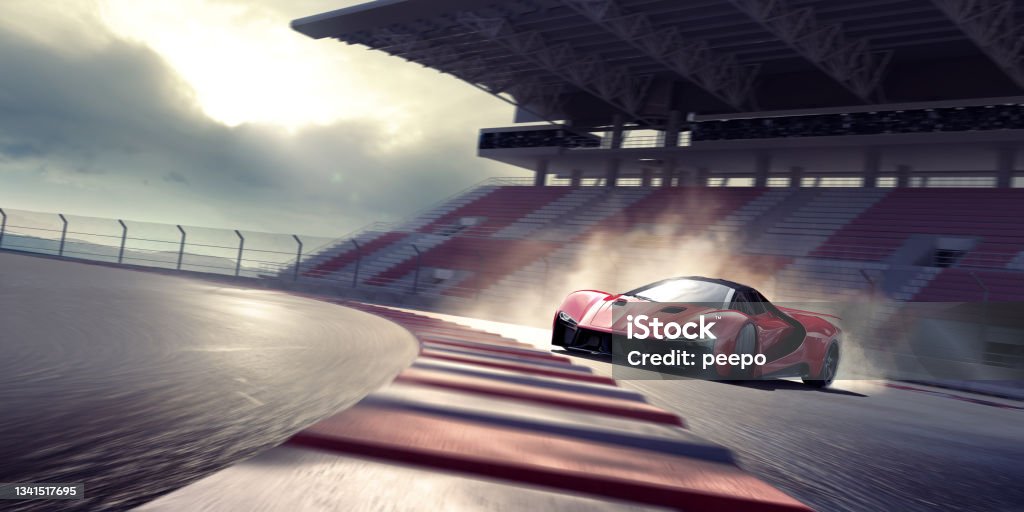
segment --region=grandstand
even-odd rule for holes
[[[377,225],[325,248],[303,265],[305,282],[340,282],[344,293],[399,301],[444,299],[447,304],[502,303],[525,292],[557,297],[564,285],[626,290],[647,276],[697,269],[749,282],[777,300],[892,299],[896,301],[1007,301],[1024,299],[1024,187],[1024,51],[1020,44],[1024,3],[1011,1],[923,0],[829,2],[822,0],[514,0],[380,0],[296,20],[292,28],[313,38],[330,38],[384,52],[453,76],[515,106],[516,125],[481,129],[478,155],[531,171],[533,178],[489,180],[395,226]]]
[[[990,300],[1019,300],[1024,292],[1006,293],[1007,274],[1024,276],[1024,189],[888,188],[629,187],[547,186],[542,194],[525,179],[516,185],[509,179],[493,180],[443,203],[412,222],[387,227],[378,225],[353,238],[361,246],[361,259],[350,240],[342,240],[305,263],[305,278],[352,282],[357,260],[363,259],[357,285],[371,290],[466,298],[488,297],[498,300],[514,297],[520,290],[550,282],[553,273],[573,272],[582,254],[600,252],[649,265],[658,265],[652,258],[683,260],[694,257],[691,246],[706,241],[723,249],[715,257],[735,268],[757,268],[784,283],[782,298],[797,300],[825,299],[819,292],[861,294],[877,284],[872,276],[887,275],[877,292],[903,300],[951,300],[950,295],[926,284],[938,277],[937,287],[955,275],[974,276],[1005,291],[991,296]],[[981,298],[985,285],[972,278],[958,280],[962,300]],[[673,268],[672,262],[661,262],[667,272]],[[639,283],[613,283],[625,288]]]

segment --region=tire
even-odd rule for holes
[[[821,373],[815,378],[806,377],[802,379],[805,384],[813,387],[822,389],[828,387],[833,383],[838,371],[840,354],[838,346],[832,342],[826,354],[825,359],[822,364]]]
[[[742,355],[747,354],[752,355],[756,355],[757,343],[757,334],[756,329],[753,324],[746,324],[737,335],[735,347],[733,352],[738,355]],[[756,366],[751,365],[742,370],[737,369],[730,375],[735,380],[748,380],[753,377]]]

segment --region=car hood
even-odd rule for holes
[[[662,303],[653,302],[626,296],[619,296],[595,303],[581,320],[580,325],[584,327],[607,332],[626,332],[628,320],[626,314],[627,310],[631,316],[646,315],[652,319],[657,318],[664,322],[684,323],[698,318],[701,315],[722,309],[704,304]]]

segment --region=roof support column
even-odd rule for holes
[[[674,148],[679,146],[679,142],[681,125],[681,113],[677,110],[672,110],[669,115],[664,138],[664,147]]]
[[[801,188],[804,174],[804,168],[801,166],[792,166],[790,169],[790,187],[795,188]]]
[[[897,187],[904,188],[909,187],[910,183],[910,177],[912,169],[910,165],[902,164],[897,166]]]
[[[613,118],[613,124],[611,142],[611,149],[621,149],[624,141],[624,123],[625,125],[624,117],[620,114],[615,114]]]
[[[676,160],[673,158],[669,158],[664,161],[661,180],[661,187],[671,187],[676,174]]]
[[[606,170],[606,176],[605,185],[608,187],[616,187],[621,164],[620,158],[612,158],[608,160]]]
[[[1012,185],[1012,181],[1016,163],[1016,147],[1009,145],[1003,145],[998,148],[997,161],[997,188],[1010,188]]]
[[[582,185],[582,181],[583,171],[580,169],[572,169],[570,176],[570,185],[574,187],[578,187]]]
[[[644,167],[641,171],[641,186],[646,187],[650,187],[652,183],[652,171],[649,167]]]
[[[881,151],[877,148],[866,148],[864,155],[864,169],[863,167],[864,181],[863,186],[866,188],[876,188],[881,164]]]
[[[756,160],[754,186],[760,188],[767,187],[767,181],[772,165],[772,157],[771,153],[765,151],[757,153]]]
[[[547,178],[548,174],[549,164],[549,159],[540,159],[537,163],[536,170],[535,168],[534,186],[538,186],[542,187],[546,185]]]
[[[703,168],[698,168],[695,176],[696,180],[694,180],[694,176],[691,172],[683,186],[707,186],[711,175],[710,169],[702,167]]]

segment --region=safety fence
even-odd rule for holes
[[[314,252],[328,245],[332,239],[325,237],[278,234],[252,231],[201,227],[80,216],[0,208],[0,249],[107,263],[255,278],[264,277],[282,277],[290,270],[293,278],[298,278],[302,262]]]

